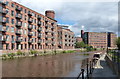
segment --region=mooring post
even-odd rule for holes
[[[88,79],[89,70],[88,66],[89,64],[87,62],[87,79]]]
[[[90,74],[92,74],[92,64],[90,60]]]
[[[82,75],[82,79],[84,79],[84,69],[81,69]]]

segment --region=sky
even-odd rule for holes
[[[55,12],[55,18],[58,22],[58,24],[68,25],[71,30],[75,33],[75,36],[79,36],[81,35],[80,32],[82,30],[89,32],[113,32],[117,34],[118,34],[118,1],[116,0],[92,0],[88,2],[87,0],[81,1],[83,0],[12,0],[19,3],[44,15],[45,11],[48,10],[54,10]]]

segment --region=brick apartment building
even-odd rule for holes
[[[81,35],[83,39],[84,42],[89,45],[94,47],[95,48],[101,48],[114,47],[116,46],[115,43],[112,42],[115,41],[116,36],[117,38],[116,34],[115,34],[111,32],[110,33],[104,32],[84,32],[82,29],[81,31]]]
[[[1,39],[1,49],[4,50],[18,50],[18,49],[22,50],[26,50],[37,49],[37,50],[44,49],[53,49],[53,48],[57,49],[58,47],[58,39],[57,41],[58,34],[57,30],[58,26],[57,27],[57,22],[54,18],[55,16],[55,12],[51,10],[47,10],[45,13],[45,16],[39,13],[24,6],[13,1],[7,0],[9,1],[0,1],[0,27],[1,33],[0,31]],[[69,35],[69,32],[71,35],[71,32],[69,31],[67,31]]]
[[[84,40],[80,37],[75,37],[76,42],[82,42]]]
[[[68,26],[58,25],[58,48],[69,49],[73,49],[74,47],[75,40],[74,35],[74,34],[69,28],[68,30]]]
[[[87,32],[81,31],[81,35],[82,33],[81,37],[82,36],[85,43],[91,46],[93,46],[93,48],[107,48],[107,33],[97,32]]]

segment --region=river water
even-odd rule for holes
[[[67,54],[61,54],[45,56],[29,57],[24,58],[20,58],[8,60],[3,61],[2,64],[2,76],[5,77],[77,77],[79,74],[81,70],[80,68],[81,68],[82,63],[84,63],[84,61],[90,56],[86,56],[79,54],[81,53],[69,53]]]

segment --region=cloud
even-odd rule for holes
[[[86,2],[76,1],[78,2],[73,1],[57,0],[26,0],[14,0],[36,11],[40,13],[44,14],[44,11],[50,9],[54,10],[56,14],[56,20],[58,20],[58,23],[63,24],[70,25],[70,29],[77,35],[75,36],[80,36],[80,30],[83,29],[86,31],[88,31],[93,32],[91,31],[100,32],[113,32],[117,33],[118,31],[118,3],[116,2]],[[84,29],[83,27],[84,25]]]

